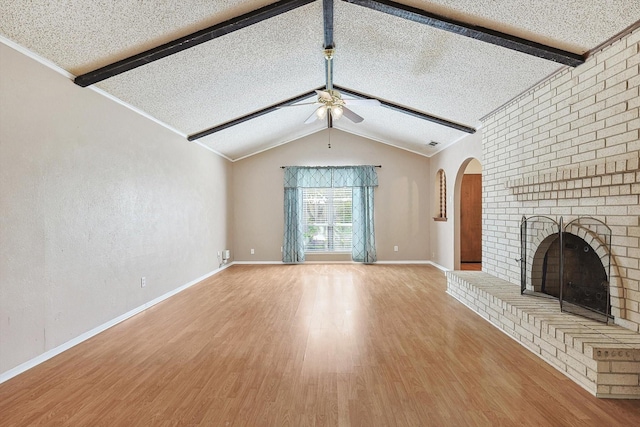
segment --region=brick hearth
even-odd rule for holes
[[[483,272],[471,271],[448,271],[447,276],[447,292],[494,325],[546,361],[597,397],[640,399],[640,334],[616,325],[608,325],[570,314],[560,312],[558,300],[522,295],[518,286]]]

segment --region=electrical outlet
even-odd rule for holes
[[[398,246],[396,246],[398,245],[394,246],[394,252],[398,252]]]
[[[250,252],[253,256],[255,254],[255,250],[252,248],[250,251]]]
[[[222,257],[221,256],[221,251],[218,251],[217,254],[218,258]]]
[[[141,280],[141,286],[142,288],[146,287],[146,277],[142,277]]]
[[[283,246],[281,246],[280,251],[281,249],[281,254],[283,251]]]

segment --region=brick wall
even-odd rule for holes
[[[634,331],[640,331],[640,205],[640,117],[640,28],[590,56],[584,64],[576,68],[563,70],[508,104],[483,120],[483,271],[516,284],[520,282],[520,266],[515,260],[520,257],[519,225],[522,215],[548,215],[555,218],[564,217],[565,223],[579,216],[592,216],[603,221],[613,229],[611,242],[613,295],[621,300],[613,313],[618,324]]]

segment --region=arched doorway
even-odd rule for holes
[[[454,228],[455,238],[455,251],[454,260],[456,269],[475,270],[481,270],[482,254],[482,167],[476,158],[468,158],[461,166],[456,177],[455,192],[455,224]]]

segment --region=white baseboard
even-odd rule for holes
[[[242,265],[298,265],[321,264],[362,264],[357,262],[351,261],[334,261],[328,260],[326,261],[306,261],[298,263],[285,263],[281,261],[237,261],[233,264]]]
[[[283,265],[285,264],[281,261],[234,261],[233,264],[238,265]]]
[[[359,262],[349,261],[306,261],[302,263],[294,264],[286,264],[281,261],[234,261],[233,264],[238,265],[293,265],[316,264],[363,264]],[[422,260],[390,260],[386,261],[382,261],[378,261],[372,265],[378,264],[383,265],[431,265],[445,272],[450,270],[432,261]]]
[[[231,263],[222,267],[212,271],[150,301],[84,333],[56,347],[41,354],[34,358],[0,374],[0,384],[40,364],[98,334],[167,299],[208,278],[234,264],[235,263]]]
[[[417,260],[379,260],[374,264],[386,264],[390,265],[403,264],[416,264],[420,265],[429,264],[430,262],[431,261]]]
[[[445,272],[450,270],[432,261],[428,260],[429,261],[419,260],[405,260],[403,261],[379,261],[375,263],[378,264],[402,264],[425,265],[431,265]]]
[[[438,264],[432,261],[428,261],[428,263],[439,269],[444,272],[450,271],[449,269]]]

